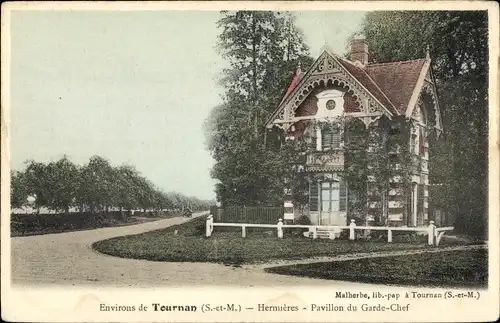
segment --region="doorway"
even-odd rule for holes
[[[319,225],[341,225],[340,220],[340,185],[338,181],[328,181],[326,182],[321,182],[321,203]]]

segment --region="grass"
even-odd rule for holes
[[[275,267],[266,269],[267,272],[286,275],[291,275],[315,278],[335,280],[402,285],[445,287],[486,287],[488,279],[488,253],[486,249],[477,249],[473,250],[447,251],[436,253],[427,253],[411,255],[376,258],[368,258],[356,260],[333,262],[327,262],[310,264]]]
[[[332,256],[351,253],[428,248],[425,243],[397,243],[358,241],[318,239],[313,241],[299,235],[292,237],[290,233],[285,233],[285,239],[278,239],[274,230],[257,229],[247,228],[247,238],[241,238],[241,229],[216,227],[212,237],[205,239],[205,219],[202,217],[183,224],[156,231],[131,236],[119,237],[101,241],[94,243],[93,248],[102,253],[123,258],[142,259],[156,261],[183,262],[211,262],[237,265],[242,264],[263,262],[275,259],[298,259],[319,256]]]

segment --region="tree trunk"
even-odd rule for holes
[[[258,121],[258,117],[257,98],[257,47],[256,30],[257,28],[255,20],[255,12],[252,15],[252,35],[253,33],[252,42],[252,92],[254,115],[254,137],[257,138],[258,129],[257,125]]]

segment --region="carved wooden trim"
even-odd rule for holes
[[[289,97],[283,102],[281,110],[269,121],[273,124],[275,120],[289,120],[294,116],[296,111],[304,101],[314,90],[320,86],[325,86],[331,84],[337,84],[339,87],[346,88],[346,93],[350,93],[355,97],[355,101],[360,105],[361,109],[368,113],[373,113],[378,112],[390,115],[382,105],[363,86],[328,52],[324,51],[316,61]],[[366,116],[362,121],[368,125],[375,120]],[[277,127],[284,128],[286,123],[282,123]]]
[[[434,123],[434,127],[440,130],[442,129],[442,127],[440,111],[438,100],[436,93],[435,86],[433,83],[428,82],[424,82],[424,84],[421,90],[419,100],[417,105],[414,110],[420,110],[419,108],[421,107],[422,101],[422,94],[427,93],[430,97],[432,101],[432,104],[434,111],[435,118]]]

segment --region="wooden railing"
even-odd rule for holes
[[[246,237],[246,228],[272,228],[277,230],[277,238],[283,238],[283,228],[305,228],[311,230],[313,239],[318,238],[318,231],[322,230],[327,231],[336,231],[349,230],[349,240],[356,240],[355,230],[375,230],[388,231],[387,240],[390,244],[392,241],[392,235],[393,231],[399,231],[422,232],[427,233],[428,237],[428,244],[438,246],[442,237],[446,231],[452,231],[455,227],[443,227],[439,228],[434,225],[434,221],[431,221],[427,227],[392,227],[370,226],[357,226],[354,220],[347,226],[332,226],[310,225],[285,225],[280,218],[277,224],[261,224],[239,223],[220,223],[214,222],[213,216],[210,214],[206,221],[206,237],[211,237],[215,226],[224,227],[240,227],[242,231],[242,238]]]
[[[306,167],[337,167],[344,168],[344,153],[342,149],[334,149],[336,150],[323,151],[319,151],[313,152],[307,155]]]

